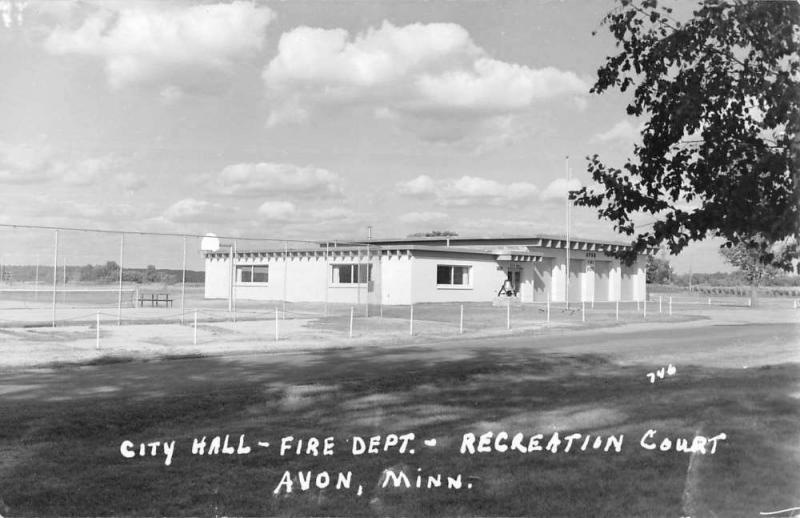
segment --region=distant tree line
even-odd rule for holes
[[[57,268],[57,283],[63,284],[65,273],[67,284],[83,283],[88,284],[111,284],[119,281],[119,265],[114,261],[109,261],[101,265],[68,266]],[[149,264],[146,268],[124,268],[122,276],[125,283],[151,283],[174,284],[181,282],[182,274],[181,269],[161,269]],[[37,277],[35,265],[3,265],[3,282],[8,283],[34,283]],[[53,267],[41,265],[39,269],[38,278],[40,283],[53,283]],[[205,278],[205,273],[201,271],[186,270],[186,283],[203,283]]]

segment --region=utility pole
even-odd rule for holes
[[[565,303],[567,310],[569,307],[569,293],[570,271],[570,250],[571,246],[570,237],[571,210],[568,189],[569,184],[571,177],[569,162],[569,156],[567,155],[565,159],[566,178],[567,186],[567,192],[565,201],[566,203],[566,249],[565,272]]]

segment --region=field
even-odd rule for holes
[[[459,306],[415,306],[415,334],[410,336],[405,308],[385,309],[384,316],[359,317],[356,337],[349,338],[349,307],[326,317],[296,314],[280,320],[288,335],[275,343],[269,319],[204,323],[197,346],[192,341],[191,326],[176,324],[108,326],[101,351],[95,351],[95,330],[86,323],[57,329],[14,327],[3,328],[0,415],[0,515],[355,516],[751,516],[800,506],[800,359],[798,313],[783,301],[763,307],[684,305],[671,316],[625,308],[623,323],[616,322],[614,308],[596,306],[585,322],[578,311],[554,311],[549,326],[539,308],[514,308],[511,331],[505,328],[506,308],[469,307],[471,327],[458,335]],[[458,453],[463,434],[488,432],[530,435],[574,434],[625,437],[620,453],[574,447],[572,451]],[[645,449],[639,441],[652,428],[658,440],[726,434],[714,455]],[[351,454],[352,438],[415,432],[414,453]],[[243,433],[251,454],[191,455],[193,437],[228,435],[235,446]],[[297,439],[333,437],[337,448],[331,457],[279,453],[280,439],[290,435]],[[297,471],[352,473],[352,488],[300,490]],[[177,441],[171,464],[166,467],[164,455],[123,458],[121,442]],[[462,475],[462,489],[415,488],[416,475]],[[387,470],[408,475],[412,488],[383,488]],[[286,470],[293,476],[294,492],[273,494]],[[672,376],[647,376],[671,364],[677,369]],[[436,438],[435,447],[421,441]]]

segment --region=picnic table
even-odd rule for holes
[[[149,302],[152,307],[159,307],[163,304],[165,308],[166,307],[172,307],[173,303],[173,299],[170,297],[169,293],[151,293],[147,294],[143,293],[140,294],[138,299],[139,307],[144,307],[145,303]]]

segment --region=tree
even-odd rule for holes
[[[442,231],[436,230],[426,232],[421,232],[410,234],[409,233],[408,237],[455,237],[459,235],[456,232],[447,230]]]
[[[737,245],[758,234],[761,244],[778,242],[791,236],[796,238],[800,230],[800,143],[797,138],[800,125],[800,37],[800,3],[793,1],[762,2],[705,0],[686,22],[675,19],[670,8],[657,5],[657,0],[621,0],[619,6],[603,19],[616,41],[619,52],[606,60],[591,91],[600,94],[609,90],[634,91],[626,113],[643,119],[642,139],[621,169],[606,165],[596,154],[588,159],[588,169],[599,188],[585,187],[570,194],[576,205],[598,208],[599,217],[613,222],[615,229],[633,238],[632,249],[617,255],[628,262],[646,248],[666,244],[672,254],[677,254],[690,242],[712,236],[723,237],[728,245]],[[657,218],[651,229],[638,231],[632,218],[648,214]],[[788,268],[789,256],[761,255],[761,262]]]
[[[773,279],[779,271],[777,268],[763,261],[764,253],[761,246],[772,246],[767,240],[760,236],[751,236],[748,240],[743,240],[736,244],[721,249],[721,254],[726,261],[733,266],[738,268],[745,279],[751,286],[751,305],[758,305],[758,287],[764,282]]]
[[[674,272],[668,260],[659,258],[649,255],[646,267],[646,282],[648,283],[663,284],[670,283]]]

